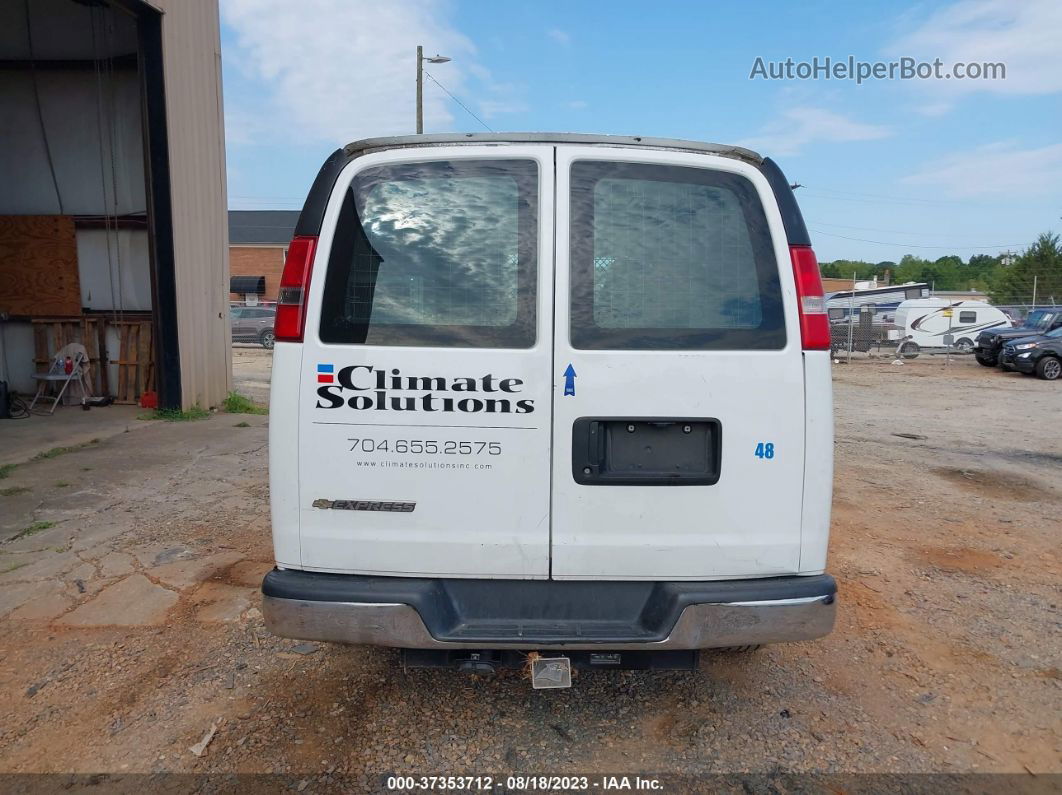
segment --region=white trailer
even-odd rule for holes
[[[922,349],[951,348],[964,353],[973,350],[973,341],[981,331],[991,328],[1012,326],[1009,318],[999,309],[983,302],[973,301],[960,301],[954,302],[941,298],[926,298],[903,301],[897,308],[895,316],[896,330],[890,332],[890,338],[902,343],[904,355],[910,356]]]

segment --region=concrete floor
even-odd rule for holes
[[[28,419],[0,420],[0,465],[22,463],[41,453],[57,447],[71,447],[90,442],[95,439],[101,440],[152,424],[136,418],[147,411],[137,406],[117,405],[93,408],[86,412],[76,406],[58,406],[53,415],[32,414]]]
[[[23,463],[44,452],[57,447],[73,447],[96,439],[101,440],[152,424],[136,418],[148,412],[136,406],[113,405],[84,412],[79,406],[65,406],[59,405],[52,416],[36,414],[27,419],[5,421],[0,419],[0,465]],[[234,387],[238,392],[261,404],[268,404],[272,356],[272,352],[257,345],[236,345],[233,349],[233,365]]]

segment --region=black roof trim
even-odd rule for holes
[[[294,230],[294,236],[319,236],[330,195],[342,168],[351,160],[342,149],[337,149],[329,157],[322,166],[310,189]]]
[[[811,246],[811,240],[793,191],[783,173],[776,163],[771,158],[765,158],[759,166],[760,170],[764,175],[771,187],[774,194],[781,214],[789,246]]]

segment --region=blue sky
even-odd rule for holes
[[[575,131],[674,137],[749,145],[778,161],[797,190],[820,259],[897,260],[906,253],[932,258],[1020,249],[1044,230],[1062,230],[1062,6],[1058,0],[961,0],[957,2],[653,2],[500,2],[417,0],[221,0],[230,207],[250,209],[298,208],[320,164],[335,147],[356,138],[414,132],[415,45],[454,58],[429,70],[493,130]],[[749,80],[754,61],[845,59],[850,55],[865,62],[909,56],[922,60],[1006,63],[1003,80],[880,80],[863,83],[833,80]],[[428,80],[424,91],[427,132],[485,130],[482,125]]]

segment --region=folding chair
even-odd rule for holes
[[[54,410],[72,381],[79,384],[83,398],[89,396],[89,391],[86,379],[86,371],[88,363],[88,356],[85,347],[79,343],[69,343],[57,352],[47,373],[43,374],[34,374],[33,378],[38,381],[38,389],[29,407],[31,411],[39,400],[52,400],[52,404],[49,414],[54,414]],[[43,395],[49,384],[61,384],[58,394],[53,398]],[[65,361],[68,356],[72,359],[73,366],[70,373],[65,372]]]

